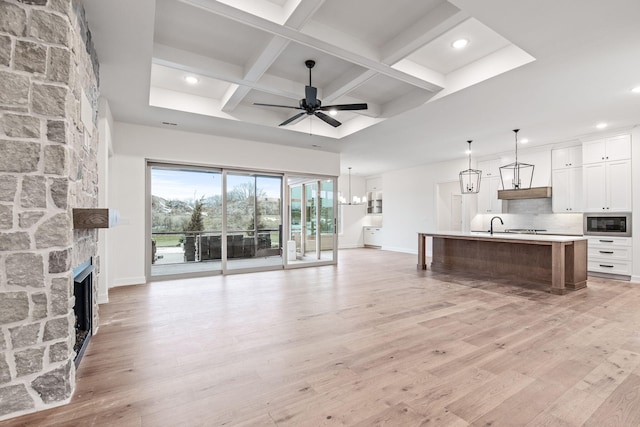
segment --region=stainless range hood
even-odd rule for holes
[[[532,188],[522,189],[502,190],[498,190],[498,199],[505,200],[532,199],[539,198],[550,198],[552,195],[552,187],[534,187]]]

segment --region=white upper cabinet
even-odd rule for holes
[[[622,135],[618,136],[584,143],[582,155],[584,164],[596,163],[605,161],[624,160],[631,158],[631,139],[630,135]]]
[[[582,166],[582,146],[575,146],[574,147],[570,147],[552,150],[552,169],[554,170],[567,168],[572,167],[578,167]]]
[[[499,171],[500,163],[500,159],[492,159],[494,160],[482,161],[477,162],[477,169],[482,170],[482,178],[496,176],[500,177]]]
[[[631,183],[632,179],[631,172],[631,135],[622,135],[614,137],[583,143],[583,190],[584,212],[631,211],[632,203]]]

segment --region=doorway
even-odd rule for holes
[[[463,203],[462,196],[460,192],[460,185],[458,181],[453,182],[439,183],[437,185],[437,231],[462,231],[463,227]]]
[[[283,208],[282,191],[283,177],[279,175],[271,175],[237,171],[224,171],[225,195],[224,202],[225,208],[226,239],[226,255],[223,270],[227,272],[234,272],[277,267],[282,268],[283,264],[282,253],[282,214]]]
[[[162,164],[149,162],[148,166],[150,239],[148,276],[155,278],[169,279],[179,277],[209,275],[283,268],[283,174],[274,174],[201,167]]]
[[[336,261],[337,241],[336,219],[335,179],[298,176],[289,176],[287,182],[289,201],[289,237],[287,241],[287,266],[292,267],[313,264],[332,264]]]

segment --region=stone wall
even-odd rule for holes
[[[97,118],[98,76],[97,61],[80,0],[0,0],[0,420],[69,402],[75,386],[74,352],[73,267],[91,257],[97,262],[97,230],[72,231],[72,207],[95,207],[97,203],[97,133],[95,127]],[[82,119],[83,98],[91,117]],[[95,317],[99,311],[94,303]]]

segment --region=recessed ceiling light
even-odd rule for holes
[[[603,129],[607,127],[607,124],[605,123],[600,123],[596,125],[596,128],[599,129]]]
[[[187,83],[192,84],[197,84],[199,81],[197,77],[193,76],[187,76],[184,78]]]
[[[463,38],[457,40],[452,43],[452,47],[456,48],[457,49],[461,49],[465,47],[469,42],[469,40]]]
[[[640,93],[640,86],[636,86],[638,87],[634,87],[631,91],[634,93]]]
[[[336,116],[337,114],[337,110],[333,109],[331,109],[330,111],[329,109],[329,114],[332,116]]]
[[[529,140],[525,138],[526,139],[522,139],[520,142],[523,144],[527,144],[529,141]]]

